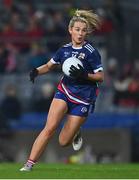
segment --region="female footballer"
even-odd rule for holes
[[[89,112],[93,112],[97,95],[98,83],[103,81],[104,77],[100,54],[93,46],[90,42],[86,41],[87,35],[93,31],[98,28],[100,22],[97,15],[91,11],[87,10],[77,10],[72,18],[69,23],[69,27],[68,29],[71,36],[71,42],[61,47],[50,60],[48,63],[37,68],[32,70],[30,73],[30,80],[33,82],[38,75],[44,74],[54,69],[58,64],[62,65],[65,60],[70,57],[74,56],[82,61],[83,67],[79,65],[79,69],[72,65],[70,68],[70,77],[64,75],[60,81],[50,107],[45,127],[41,132],[36,139],[34,143],[29,157],[26,163],[19,171],[30,171],[43,152],[52,136],[53,136],[59,124],[65,115],[67,114],[67,119],[59,135],[59,142],[61,146],[66,146],[72,143],[74,150],[79,150],[83,143],[80,131],[80,126],[84,123]]]

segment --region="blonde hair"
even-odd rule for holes
[[[69,24],[69,28],[72,28],[73,27],[75,22],[82,22],[86,23],[88,31],[88,33],[90,33],[96,29],[99,29],[100,25],[100,20],[98,15],[96,14],[91,10],[76,10],[73,17],[70,21]]]

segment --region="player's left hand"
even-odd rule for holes
[[[71,66],[69,71],[70,73],[70,77],[77,79],[82,78],[82,79],[86,79],[88,75],[87,72],[86,73],[84,69],[79,63],[78,66],[80,68],[77,68],[73,65]]]

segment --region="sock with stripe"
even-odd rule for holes
[[[30,159],[28,159],[26,164],[27,166],[32,168],[36,163],[37,162]]]

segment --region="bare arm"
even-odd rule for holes
[[[90,74],[89,72],[88,76],[88,80],[90,80],[94,82],[103,82],[104,78],[104,72],[98,72],[94,74]]]
[[[50,71],[56,67],[57,65],[58,64],[54,64],[50,61],[48,61],[48,63],[37,68],[39,76],[40,75],[44,74]]]

